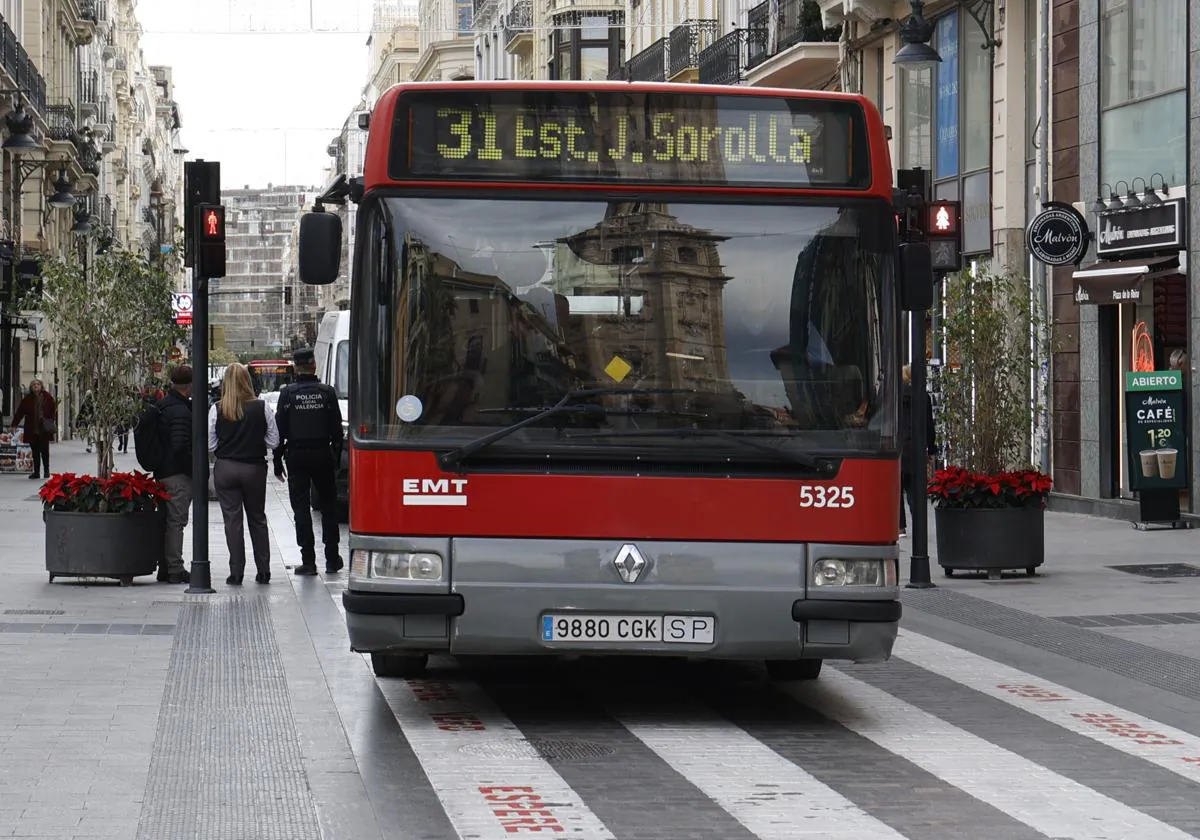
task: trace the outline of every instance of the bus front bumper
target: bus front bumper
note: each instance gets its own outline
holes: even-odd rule
[[[351,648],[359,652],[377,652],[488,655],[649,655],[742,660],[811,658],[865,662],[889,660],[903,610],[899,600],[810,600],[783,593],[727,593],[719,607],[702,611],[717,614],[718,630],[711,644],[546,643],[537,635],[538,619],[552,594],[536,588],[469,599],[460,594],[398,594],[345,590],[342,596]],[[589,608],[579,615],[697,614],[682,603],[654,609],[630,609],[628,603],[603,604],[596,592],[579,591],[574,598],[558,590],[552,596],[557,603],[587,603]]]

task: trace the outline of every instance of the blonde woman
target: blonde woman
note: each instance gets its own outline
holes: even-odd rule
[[[222,513],[227,544],[230,554],[230,575],[225,582],[230,585],[241,585],[246,561],[242,511],[248,521],[256,568],[255,582],[266,585],[270,579],[269,533],[265,513],[265,500],[267,476],[267,451],[279,445],[279,435],[273,410],[256,396],[248,369],[243,365],[234,363],[228,366],[223,378],[220,400],[210,410],[208,420],[208,448],[215,453],[214,485]]]

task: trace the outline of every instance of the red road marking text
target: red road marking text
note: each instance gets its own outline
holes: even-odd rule
[[[484,731],[486,728],[484,724],[477,716],[470,712],[442,712],[430,714],[432,719],[440,730],[450,732],[473,731]]]
[[[1092,713],[1072,713],[1073,716],[1089,724],[1121,737],[1131,738],[1142,744],[1155,745],[1178,745],[1182,742],[1143,728],[1138,724],[1123,720],[1114,715],[1106,713]]]
[[[565,827],[554,815],[552,810],[542,804],[542,797],[534,792],[534,788],[523,786],[487,786],[478,788],[491,806],[494,814],[508,833],[537,832],[565,832]]]
[[[1069,701],[1070,698],[1063,696],[1049,690],[1033,684],[1001,684],[997,687],[1023,698],[1032,699],[1043,702],[1052,702]]]
[[[445,700],[455,700],[459,699],[453,687],[446,682],[435,680],[414,679],[406,682],[418,701],[427,702]]]

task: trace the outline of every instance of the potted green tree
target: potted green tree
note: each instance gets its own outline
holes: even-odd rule
[[[1032,576],[1044,561],[1044,511],[1053,480],[1029,464],[1030,442],[1037,404],[1030,385],[1036,381],[1038,336],[1044,335],[1040,312],[1032,305],[1028,286],[1021,275],[981,266],[949,277],[946,286],[946,343],[949,362],[942,375],[942,398],[938,421],[938,436],[945,449],[947,467],[937,471],[928,486],[934,508],[938,562],[949,576],[956,570],[983,571],[996,580],[1005,569],[1022,569]]]
[[[171,297],[174,285],[162,266],[131,250],[111,246],[88,263],[71,254],[67,259],[49,258],[42,262],[40,288],[35,299],[24,301],[25,309],[40,310],[47,318],[60,367],[69,379],[92,391],[89,431],[97,444],[96,476],[55,475],[41,489],[46,527],[46,567],[52,581],[57,576],[113,577],[127,584],[135,577],[155,572],[164,550],[166,489],[142,473],[114,473],[114,429],[128,427],[142,406],[135,385],[145,380],[155,364],[162,362],[181,333],[172,320]]]

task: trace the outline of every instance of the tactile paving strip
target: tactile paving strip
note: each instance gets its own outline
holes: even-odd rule
[[[924,612],[992,633],[998,636],[1065,657],[1192,699],[1200,699],[1200,660],[1164,651],[1138,643],[1000,605],[948,589],[905,591],[902,597],[905,605]]]
[[[209,595],[192,609],[182,610],[174,641],[139,827],[137,840],[222,840],[320,840],[321,835],[302,760],[302,753],[266,596],[226,598]]]

